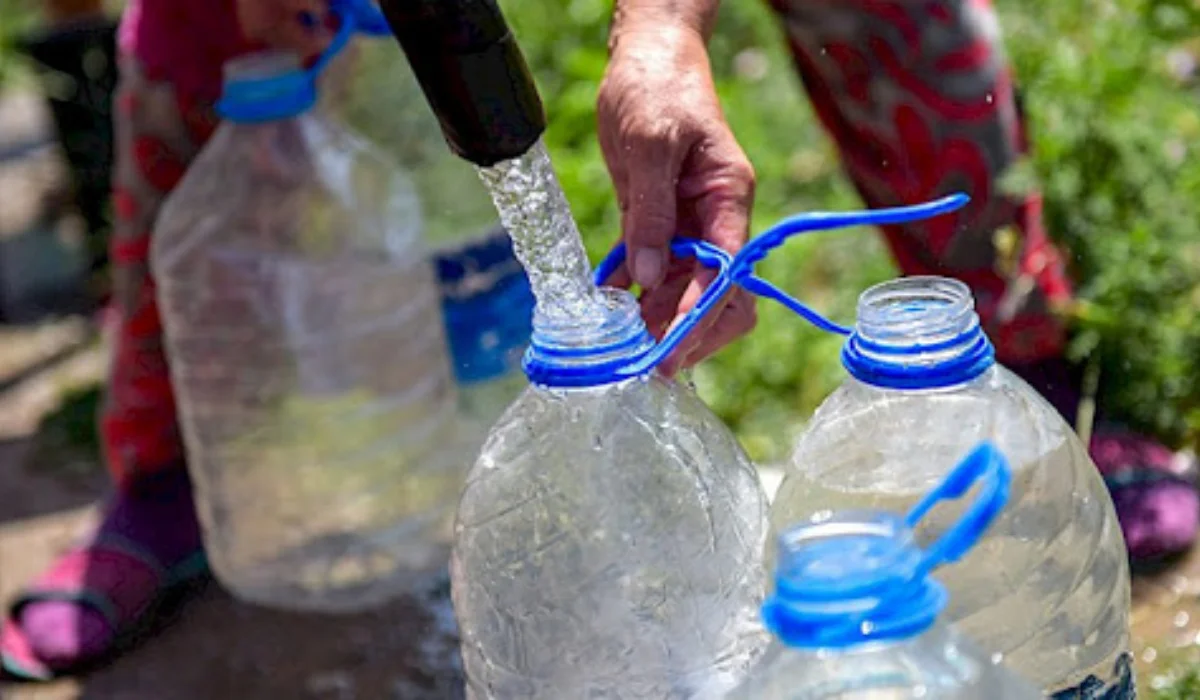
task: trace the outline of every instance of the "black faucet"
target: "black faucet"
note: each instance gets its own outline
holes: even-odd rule
[[[546,128],[544,109],[527,64],[495,0],[380,0],[379,5],[407,58],[453,152],[476,165],[487,166],[522,155],[534,145]]]

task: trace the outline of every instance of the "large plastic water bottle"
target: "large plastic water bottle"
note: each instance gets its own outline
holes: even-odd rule
[[[411,171],[426,212],[425,239],[437,272],[464,427],[482,442],[489,428],[528,384],[521,369],[521,358],[529,343],[534,303],[527,276],[514,254],[511,238],[499,224],[491,199],[471,165],[446,149],[445,138],[405,57],[390,42],[363,46],[349,98],[338,107],[349,123],[359,128]]]
[[[173,378],[207,550],[216,574],[238,597],[264,604],[302,609],[349,610],[367,607],[405,591],[448,562],[453,510],[469,458],[446,453],[455,436],[455,394],[434,274],[419,244],[422,217],[409,178],[379,158],[374,149],[315,108],[317,76],[329,59],[370,18],[346,14],[332,50],[313,68],[301,71],[290,55],[260,53],[229,64],[220,109],[224,122],[164,208],[152,253]]]
[[[969,556],[937,573],[953,596],[945,618],[1016,671],[1056,697],[1121,699],[1133,696],[1128,620],[1130,599],[1128,564],[1122,537],[1107,490],[1079,439],[1054,409],[1029,386],[995,362],[993,348],[981,328],[968,287],[944,278],[911,278],[882,284],[861,296],[855,330],[841,328],[744,271],[733,275],[744,285],[780,300],[824,328],[850,336],[842,356],[851,377],[821,405],[799,441],[772,506],[771,523],[776,532],[816,511],[850,508],[904,510],[946,475],[961,453],[983,440],[992,440],[1013,463],[1013,498],[993,528]],[[733,267],[741,269],[792,234],[849,225],[900,222],[953,210],[966,200],[953,197],[923,208],[799,218],[750,243]],[[952,509],[923,522],[917,536],[927,540],[945,531],[954,514]]]
[[[603,290],[604,304],[595,317],[570,321],[537,312],[525,367],[532,384],[495,425],[468,480],[459,507],[451,569],[453,601],[460,629],[469,697],[494,700],[602,697],[616,700],[718,697],[740,680],[766,639],[755,617],[766,585],[762,559],[766,530],[766,502],[753,467],[730,432],[690,390],[655,374],[654,369],[694,323],[684,322],[658,346],[648,334],[635,299],[625,291]],[[726,266],[728,258],[719,252],[677,248],[676,252]],[[698,318],[729,286],[716,283],[691,318]]]
[[[820,511],[779,535],[775,593],[763,607],[763,620],[776,638],[750,677],[727,700],[914,700],[1035,700],[1042,697],[1038,690],[1002,665],[995,665],[986,653],[954,629],[939,621],[948,600],[946,589],[931,574],[935,567],[956,560],[972,547],[1006,503],[1011,479],[1007,462],[990,444],[977,448],[907,517],[881,511]],[[912,527],[939,501],[963,497],[976,482],[982,482],[975,502],[956,525],[928,548],[919,547]]]

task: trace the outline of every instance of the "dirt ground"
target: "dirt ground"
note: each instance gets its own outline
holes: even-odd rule
[[[20,587],[47,566],[94,518],[93,503],[104,497],[107,483],[94,446],[78,436],[90,435],[107,356],[90,320],[60,313],[75,301],[81,243],[70,238],[78,223],[43,206],[64,183],[65,171],[40,97],[27,93],[0,97],[0,318],[0,443],[0,609],[5,609]],[[274,612],[238,603],[211,583],[188,605],[164,612],[153,644],[138,645],[116,662],[79,679],[47,685],[0,684],[0,697],[10,700],[210,700],[214,698],[351,700],[362,699],[438,700],[462,696],[458,653],[447,584],[422,599],[403,600],[369,614],[334,617]]]
[[[251,700],[305,699],[322,700],[443,700],[461,697],[459,662],[451,609],[444,595],[398,602],[369,614],[341,617],[279,613],[239,603],[210,583],[186,606],[165,612],[153,644],[138,645],[111,665],[80,678],[48,685],[0,685],[0,698],[7,700],[207,700],[223,697]],[[93,520],[93,503],[105,494],[106,480],[94,455],[62,439],[61,431],[88,419],[95,407],[91,393],[78,393],[102,377],[106,359],[103,347],[77,319],[20,328],[0,328],[0,606],[6,605],[22,584],[37,574]],[[1200,646],[1200,556],[1199,552],[1174,568],[1135,579],[1134,621],[1142,686],[1149,688],[1167,660],[1196,656]]]
[[[79,317],[49,317],[38,299],[27,300],[25,316],[6,305],[17,292],[29,291],[62,269],[63,247],[42,245],[63,227],[43,220],[35,205],[63,179],[36,99],[0,99],[0,303],[0,312],[24,321],[0,327],[0,609],[87,526],[94,514],[92,505],[105,494],[106,482],[95,452],[71,437],[89,432],[106,357],[103,345],[89,322]],[[46,685],[0,684],[0,698],[11,700],[209,700],[222,697],[243,700],[427,700],[461,698],[461,676],[452,613],[443,588],[426,598],[400,601],[368,614],[338,617],[278,613],[239,603],[210,584],[190,604],[164,613],[153,644],[137,645],[117,661],[80,678]],[[1141,683],[1146,690],[1158,684],[1169,660],[1200,660],[1200,552],[1174,567],[1135,579],[1134,622]]]
[[[334,617],[280,613],[238,603],[210,583],[189,605],[165,612],[153,644],[139,645],[117,662],[80,679],[43,686],[0,684],[0,697],[10,700],[207,700],[214,698],[355,700],[360,699],[442,700],[461,696],[457,644],[445,585],[426,598],[401,601],[369,614]],[[84,409],[70,405],[80,401],[89,411],[95,406],[71,390],[101,376],[105,360],[102,347],[69,328],[80,324],[68,321],[47,325],[35,330],[0,330],[0,384],[20,364],[44,364],[46,355],[66,355],[0,393],[0,605],[5,605],[24,582],[38,573],[92,521],[92,503],[104,496],[105,478],[95,459],[67,446],[53,434],[59,423],[41,418]],[[55,351],[53,340],[77,345],[71,354]]]

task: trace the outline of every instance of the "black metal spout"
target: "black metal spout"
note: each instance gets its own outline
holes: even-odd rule
[[[527,64],[495,0],[380,0],[380,6],[407,58],[452,150],[461,157],[483,167],[522,155],[531,148],[545,130],[546,120],[542,103]]]

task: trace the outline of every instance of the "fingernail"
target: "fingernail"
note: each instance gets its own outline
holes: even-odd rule
[[[663,262],[663,256],[661,251],[653,248],[646,248],[636,251],[632,273],[635,283],[644,288],[651,288],[657,285],[661,277]]]

